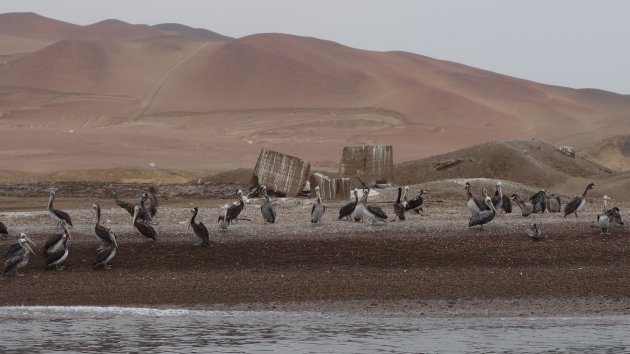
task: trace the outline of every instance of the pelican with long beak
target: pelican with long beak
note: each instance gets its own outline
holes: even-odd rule
[[[471,216],[468,227],[471,227],[476,225],[480,225],[483,231],[483,225],[488,223],[493,220],[497,213],[495,208],[490,197],[485,197],[484,202],[488,206],[489,210],[483,210],[478,212]]]
[[[326,208],[326,206],[322,204],[321,198],[320,187],[316,185],[315,189],[317,197],[317,203],[313,205],[311,213],[311,223],[320,223],[325,212]]]
[[[57,271],[61,270],[65,267],[61,265],[67,258],[69,253],[68,246],[68,240],[69,236],[68,233],[64,233],[61,237],[60,241],[61,245],[59,249],[53,252],[48,254],[46,267],[45,268],[46,270],[53,266],[54,266]]]
[[[29,245],[26,237],[22,238],[22,236],[18,241],[21,251],[16,253],[11,257],[7,258],[5,262],[4,267],[2,274],[3,276],[8,274],[14,272],[16,276],[22,276],[25,275],[18,272],[22,267],[23,268],[27,265],[29,261],[30,253],[37,254]]]
[[[60,224],[63,230],[63,233],[50,236],[46,242],[44,246],[44,253],[43,251],[44,256],[48,257],[56,253],[61,252],[66,248],[66,243],[70,235],[67,229],[65,220],[61,220]]]
[[[56,191],[50,191],[50,196],[48,204],[48,209],[49,215],[52,220],[58,227],[63,219],[69,227],[73,227],[72,221],[70,217],[66,212],[56,209],[54,209],[53,204],[54,200],[56,196]]]
[[[117,241],[115,233],[110,229],[108,234],[109,236],[109,241],[106,246],[101,249],[97,254],[97,258],[93,266],[96,270],[99,266],[103,266],[104,269],[109,270],[112,266],[110,262],[113,259],[117,252]]]
[[[19,240],[24,239],[29,243],[35,247],[37,247],[36,243],[35,243],[24,233],[20,233],[20,234],[16,243],[9,246],[8,250],[5,254],[5,258],[9,258],[13,256],[18,252],[22,252],[22,248],[20,245]]]
[[[259,187],[263,194],[265,199],[261,205],[261,212],[264,220],[269,223],[275,223],[276,215],[276,213],[271,204],[267,190],[267,186],[263,185]]]
[[[339,214],[338,219],[339,220],[343,219],[350,220],[353,213],[357,205],[359,200],[358,197],[358,190],[356,189],[351,190],[351,195],[355,197],[355,201],[346,204],[339,210]]]
[[[236,192],[236,196],[238,200],[238,203],[230,205],[227,210],[225,216],[224,216],[227,223],[229,224],[233,221],[236,221],[239,215],[244,209],[245,204],[243,198],[243,193],[240,189]]]
[[[198,209],[199,208],[195,207],[191,209],[191,218],[188,226],[189,230],[192,227],[194,235],[198,238],[200,242],[194,244],[197,246],[209,246],[209,233],[205,225],[200,221],[195,223],[195,219],[198,213]]]
[[[156,230],[149,224],[139,219],[138,217],[140,213],[140,209],[139,205],[134,207],[133,225],[142,235],[155,241],[157,234]]]
[[[577,213],[583,209],[585,205],[586,201],[586,196],[588,191],[594,188],[594,183],[589,183],[586,188],[584,192],[581,196],[577,196],[566,205],[564,211],[564,217],[571,214],[575,214],[576,217],[578,217]]]

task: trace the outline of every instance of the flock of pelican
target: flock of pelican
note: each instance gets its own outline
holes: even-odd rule
[[[512,200],[520,208],[523,216],[528,216],[533,213],[561,212],[561,200],[556,194],[547,195],[543,189],[524,201],[518,194],[512,194],[510,198],[503,194],[501,181],[496,183],[496,190],[492,198],[484,188],[483,198],[479,199],[472,194],[470,183],[466,182],[465,187],[468,207],[471,213],[468,226],[472,227],[478,225],[483,229],[483,225],[492,221],[500,210],[507,213],[512,213]],[[69,213],[54,208],[55,192],[51,191],[47,209],[50,218],[63,232],[50,237],[44,246],[43,253],[47,260],[46,269],[63,270],[63,264],[68,256],[69,227],[74,227]],[[140,234],[149,239],[156,240],[157,233],[154,227],[158,204],[154,187],[141,194],[136,204],[121,201],[114,192],[114,202],[128,212],[132,219],[131,223]],[[358,222],[364,220],[371,220],[373,224],[387,222],[388,217],[382,208],[368,203],[370,188],[352,189],[351,194],[354,200],[340,208],[338,218]],[[114,231],[101,225],[101,209],[99,203],[94,203],[95,220],[94,233],[99,244],[93,268],[111,269],[111,262],[119,247]],[[37,245],[24,233],[20,233],[17,242],[9,247],[5,255],[5,262],[2,275],[14,274],[18,276],[23,276],[18,271],[27,265],[31,253],[36,254],[32,247]],[[393,204],[395,220],[404,221],[406,212],[423,213],[425,191],[420,189],[413,199],[407,200],[408,187],[398,187],[396,200]],[[226,231],[229,225],[237,221],[245,206],[244,196],[241,189],[235,193],[238,201],[227,207],[217,221],[219,231]],[[608,197],[604,195],[604,208],[596,217],[602,233],[607,235],[612,224],[623,224],[617,207],[608,208]],[[200,221],[195,221],[199,210],[196,206],[192,210],[188,226],[199,241],[195,245],[208,246],[210,242],[208,228]],[[263,197],[260,209],[263,220],[267,223],[276,223],[276,212],[272,205],[266,185],[262,185],[258,189]],[[567,203],[564,209],[564,217],[573,214],[577,217],[579,212],[585,207],[587,192],[595,187],[591,182],[581,196],[577,196]],[[321,223],[327,208],[322,201],[318,185],[315,189],[317,198],[311,209],[310,222]],[[525,232],[530,238],[539,239],[542,234],[536,223]],[[0,221],[0,235],[9,235],[6,226]]]

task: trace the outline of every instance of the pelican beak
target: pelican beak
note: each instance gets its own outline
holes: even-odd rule
[[[116,237],[113,237],[113,241],[112,239],[114,245],[117,250],[118,247],[117,241]]]
[[[27,242],[25,245],[25,246],[29,251],[35,255],[37,255],[37,254],[30,246],[30,244],[29,246]]]
[[[27,235],[25,238],[27,242],[31,244],[36,247],[37,247],[36,243],[34,243]]]
[[[490,203],[490,207],[491,207],[495,214],[500,216],[500,215],[497,211],[493,203]]]

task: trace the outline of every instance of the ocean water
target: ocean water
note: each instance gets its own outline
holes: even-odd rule
[[[2,353],[25,352],[33,353],[42,352],[86,353],[95,352],[191,353],[202,352],[233,353],[416,353],[420,352],[467,353],[507,352],[526,353],[552,352],[556,353],[595,352],[617,353],[630,352],[630,316],[501,318],[493,317],[451,318],[419,318],[380,314],[375,316],[308,312],[242,311],[200,311],[194,310],[106,307],[0,307],[0,348]]]

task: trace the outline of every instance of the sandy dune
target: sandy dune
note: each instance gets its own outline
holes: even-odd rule
[[[91,169],[147,169],[152,161],[159,169],[204,172],[253,166],[261,148],[270,148],[326,164],[339,162],[343,146],[354,144],[394,144],[396,162],[415,160],[492,140],[504,141],[534,138],[576,146],[580,152],[615,169],[626,169],[628,156],[622,143],[606,144],[607,139],[630,129],[630,97],[593,89],[578,90],[544,85],[406,52],[377,52],[355,49],[324,40],[280,34],[259,34],[233,40],[210,31],[171,24],[152,26],[109,20],[86,26],[73,25],[32,14],[0,14],[0,127],[5,137],[0,157],[1,169],[44,173]]]

